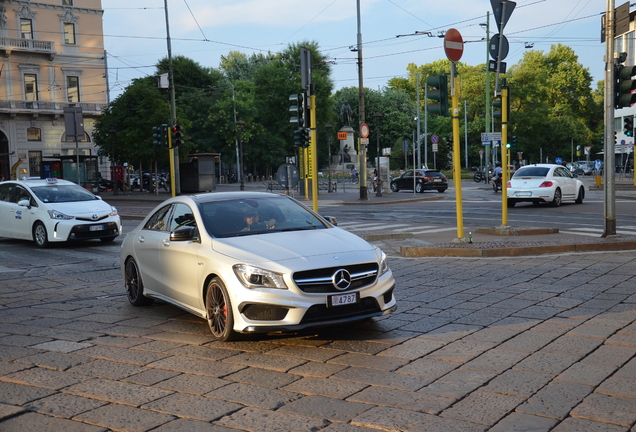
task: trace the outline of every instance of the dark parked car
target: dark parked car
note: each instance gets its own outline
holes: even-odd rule
[[[446,177],[440,171],[416,169],[417,170],[408,170],[399,177],[392,179],[391,184],[391,189],[393,192],[397,192],[401,190],[414,190],[418,193],[424,192],[426,190],[436,190],[441,193],[445,192],[448,187],[448,182]]]

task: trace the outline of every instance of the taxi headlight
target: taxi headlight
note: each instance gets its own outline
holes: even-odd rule
[[[108,215],[112,217],[112,216],[116,216],[118,213],[116,208],[112,206],[111,207],[111,213]]]
[[[265,288],[288,289],[281,274],[280,274],[254,266],[243,264],[238,264],[233,266],[233,270],[240,281],[249,289]]]
[[[51,219],[60,220],[70,220],[74,218],[73,216],[69,216],[63,213],[56,210],[48,210],[48,213]]]

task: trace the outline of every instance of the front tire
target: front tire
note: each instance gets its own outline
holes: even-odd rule
[[[238,335],[233,331],[234,321],[232,308],[227,290],[221,280],[217,277],[210,280],[207,286],[205,302],[208,323],[214,339],[223,342],[235,339]]]
[[[574,202],[577,204],[582,204],[585,196],[585,192],[583,187],[582,186],[579,190],[576,201]]]
[[[147,297],[143,294],[143,284],[140,272],[137,264],[133,258],[129,258],[126,262],[125,267],[125,286],[127,297],[130,303],[135,306],[145,306],[152,303],[152,299]]]
[[[48,235],[47,229],[42,222],[39,221],[34,224],[32,235],[33,233],[33,241],[35,242],[36,246],[41,248],[45,248],[49,246]]]
[[[560,189],[558,187],[555,191],[553,199],[551,203],[549,204],[553,207],[557,207],[561,204],[562,200],[562,194]]]

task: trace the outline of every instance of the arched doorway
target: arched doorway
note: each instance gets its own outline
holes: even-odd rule
[[[10,165],[8,139],[6,135],[0,130],[0,179],[7,180],[10,178]]]

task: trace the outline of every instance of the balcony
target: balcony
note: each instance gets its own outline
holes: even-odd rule
[[[56,53],[54,49],[54,43],[51,41],[17,38],[4,37],[0,37],[0,51],[3,51],[5,56],[8,57],[12,51],[17,51],[27,53],[39,53],[48,55],[51,60],[53,59]]]
[[[64,116],[64,108],[70,106],[78,106],[82,108],[82,114],[91,116],[100,115],[107,104],[97,103],[70,103],[62,102],[40,101],[8,100],[0,100],[0,114],[8,114],[14,117],[17,115],[32,115],[34,118],[45,115],[51,116],[58,118]]]

